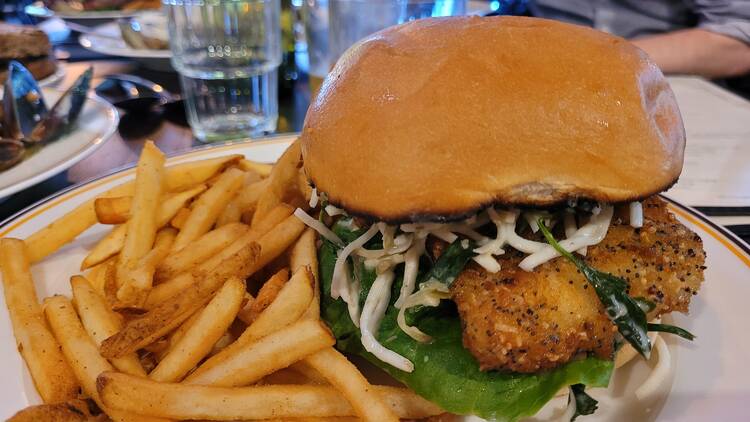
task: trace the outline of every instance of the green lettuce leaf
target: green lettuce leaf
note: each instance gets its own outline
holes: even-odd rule
[[[613,370],[613,362],[592,357],[574,361],[554,370],[537,374],[525,374],[490,371],[480,371],[477,361],[462,345],[460,322],[454,305],[449,300],[428,312],[421,312],[416,321],[417,327],[434,338],[433,342],[425,344],[415,341],[400,330],[396,322],[397,310],[392,306],[397,296],[401,281],[395,282],[392,291],[391,302],[377,334],[378,340],[386,347],[414,362],[415,370],[409,374],[384,363],[365,351],[360,341],[359,332],[350,319],[346,305],[342,300],[332,300],[329,290],[338,247],[324,240],[319,253],[320,267],[323,294],[321,298],[322,315],[336,336],[338,348],[344,352],[362,356],[427,399],[439,405],[447,411],[459,414],[472,414],[491,420],[510,421],[533,415],[562,388],[574,384],[584,384],[590,387],[606,387]],[[364,289],[360,297],[363,301],[375,277],[373,273],[357,262],[354,271]],[[345,224],[335,224],[333,230],[346,242],[353,240],[361,231],[353,232]]]

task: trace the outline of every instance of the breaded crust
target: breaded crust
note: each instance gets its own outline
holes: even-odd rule
[[[556,367],[569,361],[579,354],[589,352],[604,359],[612,357],[616,328],[607,316],[593,288],[573,264],[563,258],[557,258],[538,267],[532,272],[525,272],[517,266],[524,255],[508,251],[500,260],[502,270],[492,275],[475,264],[469,266],[452,285],[451,290],[462,320],[464,345],[477,359],[483,370],[505,370],[528,373]],[[622,210],[618,210],[607,235],[601,243],[589,249],[585,261],[593,267],[623,277],[629,284],[629,294],[634,297],[645,297],[658,305],[648,318],[674,311],[687,312],[690,301],[702,283],[705,255],[700,237],[678,222],[668,210],[663,200],[653,197],[644,202],[644,225],[640,230],[630,226]]]

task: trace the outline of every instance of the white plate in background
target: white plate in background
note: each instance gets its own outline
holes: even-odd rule
[[[0,172],[0,199],[8,196],[59,173],[67,169],[92,153],[117,130],[118,116],[116,109],[109,103],[93,95],[89,95],[80,116],[71,130],[58,139],[43,146],[32,155],[13,167]],[[44,87],[42,91],[47,103],[50,107],[62,95],[62,91]]]
[[[40,88],[51,87],[57,86],[60,82],[66,75],[65,65],[61,62],[57,62],[55,71],[52,74],[38,81],[37,82]]]
[[[98,20],[98,21],[132,17],[151,12],[158,9],[119,10],[106,10],[92,11],[70,12],[60,12],[49,9],[41,2],[37,2],[28,5],[24,8],[24,12],[31,16],[47,19],[54,17],[58,17],[64,20],[77,21]]]

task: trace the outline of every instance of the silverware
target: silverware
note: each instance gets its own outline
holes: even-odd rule
[[[164,120],[183,126],[188,126],[185,114],[183,101],[177,96],[170,93],[160,85],[137,76],[116,74],[109,76],[94,89],[97,94],[125,112],[121,117],[118,130],[125,139],[135,139],[145,137],[158,129]]]

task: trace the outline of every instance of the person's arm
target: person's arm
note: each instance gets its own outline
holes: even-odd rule
[[[692,74],[699,75],[709,78],[721,78],[742,75],[750,72],[750,45],[733,37],[701,29],[695,28],[639,38],[631,41],[646,52],[666,74]]]

